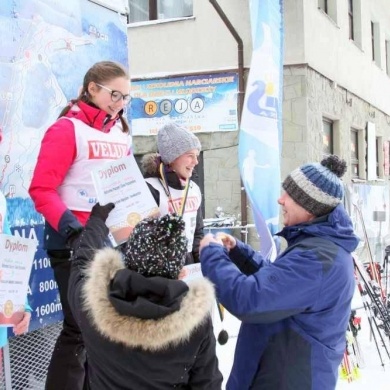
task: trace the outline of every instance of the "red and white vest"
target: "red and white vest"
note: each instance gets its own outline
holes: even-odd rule
[[[69,209],[80,211],[90,211],[95,203],[97,202],[96,193],[92,180],[91,171],[97,169],[106,162],[118,159],[124,157],[129,154],[131,143],[131,138],[128,133],[122,132],[122,128],[119,121],[108,133],[97,130],[77,119],[64,117],[60,120],[69,120],[73,122],[74,126],[77,154],[75,159],[58,191],[61,198]]]
[[[202,200],[201,192],[197,184],[190,180],[189,187],[183,218],[185,222],[185,234],[188,241],[187,246],[187,251],[192,252],[195,228],[196,228],[197,212],[201,204],[201,198]],[[159,178],[154,177],[144,178],[148,183],[152,185],[155,189],[159,191],[160,197],[160,202],[159,207],[161,215],[170,214],[180,210],[182,198],[185,190],[179,190],[169,187],[170,192],[174,207],[170,201]]]

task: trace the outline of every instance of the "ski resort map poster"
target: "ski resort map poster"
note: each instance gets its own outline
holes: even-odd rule
[[[231,131],[238,130],[237,101],[238,77],[236,73],[222,73],[218,74],[200,75],[142,80],[133,80],[131,86],[132,101],[131,106],[131,118],[133,135],[156,135],[158,130],[168,122],[173,121],[193,132]]]
[[[51,0],[1,0],[0,5],[1,60],[0,65],[0,110],[2,141],[0,145],[0,187],[7,199],[8,213],[11,229],[16,236],[39,240],[39,246],[33,261],[28,290],[28,300],[33,310],[30,331],[58,321],[62,319],[62,309],[57,288],[46,252],[42,249],[43,226],[44,222],[42,216],[36,212],[28,193],[29,186],[44,132],[57,118],[62,108],[66,106],[70,99],[77,97],[85,72],[96,62],[109,59],[121,63],[127,68],[128,62],[126,18],[119,13],[87,0],[69,0],[65,1]]]

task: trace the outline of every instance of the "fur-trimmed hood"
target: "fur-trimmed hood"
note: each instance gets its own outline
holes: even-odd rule
[[[157,153],[150,153],[144,155],[141,160],[141,168],[146,178],[147,177],[160,177],[159,168],[161,161],[160,155]]]
[[[148,300],[147,295],[141,297],[136,310],[144,314],[149,311],[149,307],[153,307],[154,312],[161,313],[168,309],[172,313],[156,318],[149,318],[143,315],[138,316],[123,314],[128,312],[128,306],[132,306],[131,311],[134,312],[134,303],[137,288],[141,291],[146,288],[153,278],[146,278],[125,268],[120,252],[111,248],[106,248],[98,251],[86,271],[86,279],[83,288],[83,307],[88,313],[99,332],[112,341],[122,343],[128,347],[139,347],[145,350],[158,350],[188,340],[193,331],[205,321],[209,315],[215,299],[213,286],[207,279],[201,278],[188,283],[188,288],[180,281],[159,278],[158,283],[163,286],[163,295],[157,304],[152,298]],[[112,299],[112,291],[114,282],[118,275],[124,272],[135,277],[137,281],[137,287],[131,286],[122,284],[126,290],[120,292],[125,299],[114,305]],[[172,309],[174,300],[179,303],[176,309]],[[172,286],[176,292],[172,300]]]

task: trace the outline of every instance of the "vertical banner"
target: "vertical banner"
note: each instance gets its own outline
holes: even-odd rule
[[[283,70],[283,0],[250,0],[251,27],[253,46],[253,51],[242,115],[239,144],[239,162],[242,180],[248,197],[253,209],[255,223],[260,239],[260,252],[267,258],[274,258],[276,254],[275,244],[272,235],[277,232],[279,221],[279,208],[277,201],[280,191],[280,147],[282,138],[281,119]]]

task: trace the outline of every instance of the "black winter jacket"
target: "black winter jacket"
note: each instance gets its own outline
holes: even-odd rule
[[[147,278],[124,267],[121,252],[108,247],[103,248],[108,232],[105,223],[96,216],[92,215],[80,237],[76,240],[68,292],[68,298],[72,311],[81,330],[87,353],[89,384],[91,390],[124,389],[142,390],[161,389],[221,389],[222,376],[218,368],[215,338],[209,313],[215,299],[212,284],[205,279],[199,279],[187,284],[182,281],[156,277]]]

